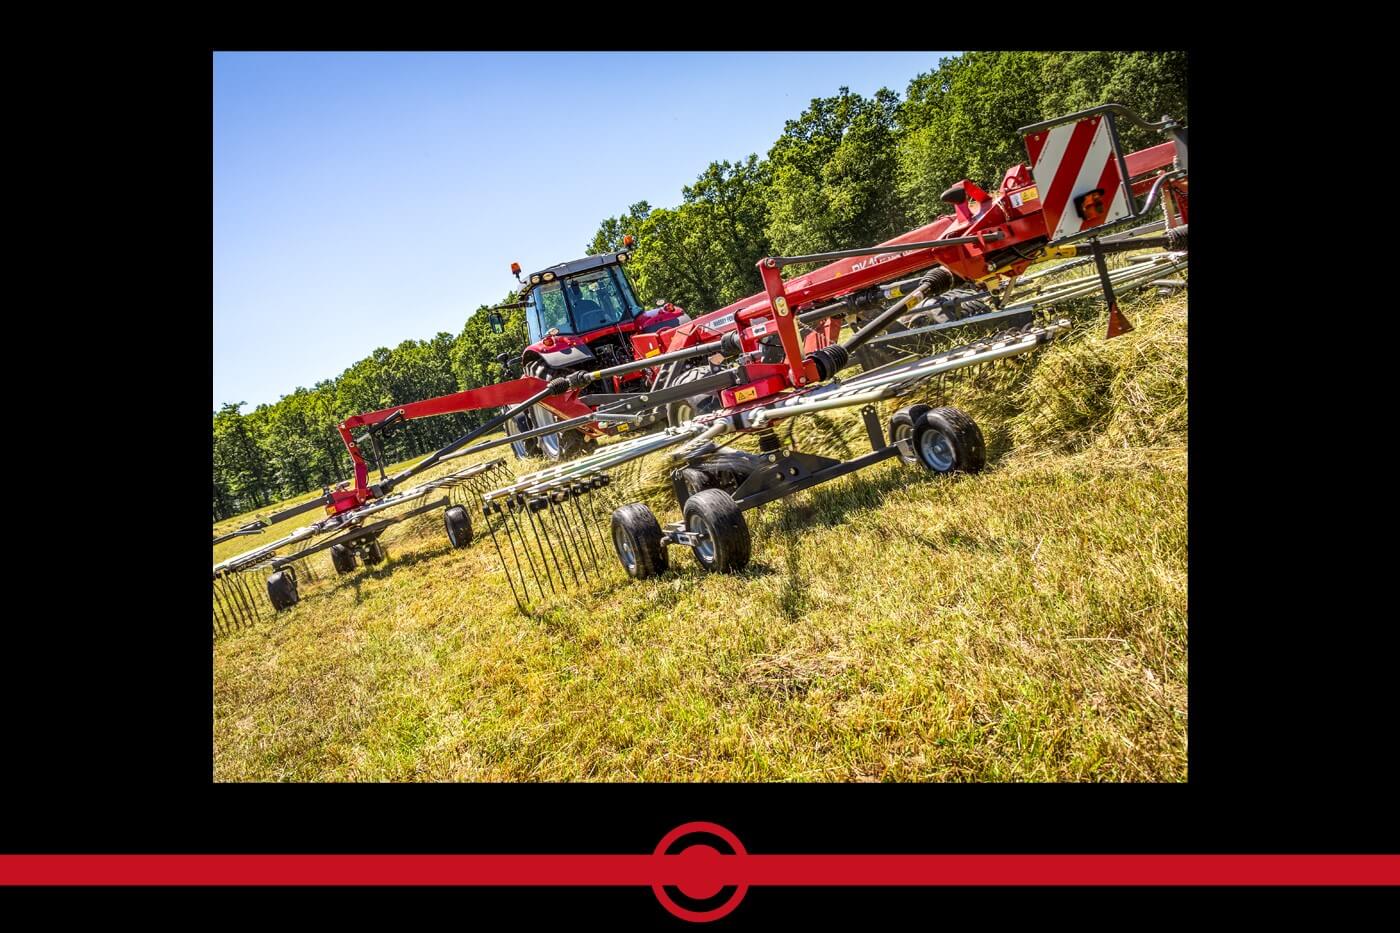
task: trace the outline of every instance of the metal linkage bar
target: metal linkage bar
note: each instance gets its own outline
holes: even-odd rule
[[[1052,338],[1056,332],[1071,325],[1066,318],[1052,324],[1043,325],[1014,335],[978,342],[966,347],[859,376],[844,383],[837,381],[805,393],[790,395],[772,404],[743,413],[748,428],[758,428],[785,418],[831,409],[864,404],[909,393],[919,385],[940,374],[1028,352]]]
[[[511,484],[487,493],[483,497],[486,502],[493,502],[523,492],[539,492],[580,478],[588,474],[602,472],[622,463],[643,457],[656,451],[684,442],[702,431],[703,426],[693,421],[686,424],[602,447],[597,452],[570,462],[558,465],[521,477]]]

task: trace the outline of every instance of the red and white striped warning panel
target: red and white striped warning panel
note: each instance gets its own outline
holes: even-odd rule
[[[1115,150],[1108,116],[1099,114],[1074,123],[1068,123],[1025,136],[1025,140],[1034,178],[1041,193],[1046,226],[1052,241],[1121,219],[1132,214],[1133,204],[1125,180],[1120,177],[1118,154]]]

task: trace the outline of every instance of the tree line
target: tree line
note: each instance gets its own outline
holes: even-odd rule
[[[1185,52],[966,52],[912,78],[902,97],[883,87],[869,98],[842,88],[834,96],[816,99],[785,128],[766,154],[709,163],[671,209],[639,202],[603,221],[584,251],[592,255],[621,249],[625,234],[637,237],[628,271],[645,304],[666,299],[699,314],[763,289],[754,263],[764,255],[795,255],[877,243],[933,219],[950,208],[938,199],[942,191],[964,177],[994,191],[1004,170],[1026,158],[1018,127],[1109,101],[1126,104],[1151,121],[1165,114],[1187,121]],[[213,516],[218,520],[347,478],[351,464],[335,426],[351,415],[498,382],[507,377],[495,356],[518,353],[526,341],[523,311],[506,312],[506,333],[494,334],[485,314],[471,313],[459,335],[440,333],[430,340],[406,340],[394,349],[380,348],[339,375],[242,414],[241,403],[229,403],[213,414]],[[393,463],[432,451],[490,417],[488,412],[472,412],[408,422],[384,437],[385,459]],[[1133,126],[1119,125],[1123,144],[1129,150],[1162,141]]]

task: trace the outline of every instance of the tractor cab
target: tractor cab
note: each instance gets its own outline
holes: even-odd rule
[[[530,275],[525,307],[529,344],[537,344],[552,331],[561,336],[585,336],[600,330],[633,321],[645,312],[622,266],[628,257],[626,251],[589,257],[557,265]]]

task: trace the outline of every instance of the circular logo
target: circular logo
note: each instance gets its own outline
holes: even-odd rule
[[[747,854],[742,844],[732,832],[717,824],[705,822],[692,822],[681,825],[667,834],[658,844],[653,855],[668,862],[667,877],[679,878],[676,884],[653,883],[652,890],[663,906],[675,916],[694,922],[706,922],[719,919],[733,912],[748,891],[748,883],[726,884],[725,861],[730,856]]]

